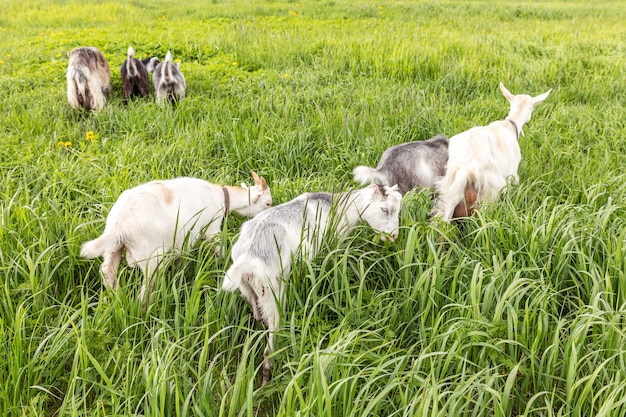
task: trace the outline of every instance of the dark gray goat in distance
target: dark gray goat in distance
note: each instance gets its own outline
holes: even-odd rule
[[[154,70],[159,62],[157,57],[152,57],[141,60],[134,58],[135,50],[129,45],[126,59],[120,68],[120,73],[123,85],[123,92],[124,100],[126,101],[134,97],[147,97],[149,93],[149,83],[148,74]]]

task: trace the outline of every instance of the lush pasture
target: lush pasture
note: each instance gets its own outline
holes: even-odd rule
[[[146,1],[3,0],[0,29],[0,415],[291,416],[626,416],[626,116],[626,4],[622,1],[573,2],[497,1],[213,1]],[[521,182],[498,203],[482,209],[476,217],[441,229],[428,223],[429,194],[411,194],[405,199],[399,240],[384,244],[365,226],[340,243],[331,238],[314,261],[295,263],[274,358],[274,380],[260,388],[260,368],[266,335],[240,296],[218,291],[230,258],[215,256],[212,244],[200,243],[157,277],[154,303],[143,318],[137,300],[140,272],[122,267],[118,294],[103,290],[98,273],[99,263],[78,257],[80,244],[99,235],[110,207],[122,190],[151,179],[191,175],[227,185],[249,181],[251,168],[268,179],[276,204],[312,190],[345,190],[355,186],[350,173],[356,164],[374,164],[387,146],[444,133],[448,135],[507,116],[508,104],[496,86],[501,80],[514,94],[553,92],[536,110],[521,139]],[[119,69],[129,43],[141,54],[164,56],[168,49],[180,60],[188,83],[188,98],[174,108],[158,109],[152,99],[122,105]],[[112,65],[114,93],[103,112],[79,116],[68,108],[65,92],[66,52],[78,45],[98,46]],[[243,218],[230,215],[221,239],[228,253]]]

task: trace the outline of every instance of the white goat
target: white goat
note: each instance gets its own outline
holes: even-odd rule
[[[326,232],[331,231],[343,237],[360,221],[365,221],[377,231],[389,234],[394,241],[397,237],[402,195],[397,191],[397,187],[372,185],[359,190],[337,194],[323,193],[306,193],[290,201],[269,209],[243,224],[241,228],[239,238],[232,248],[233,265],[229,269],[224,278],[222,288],[230,292],[238,289],[251,306],[254,318],[264,322],[270,332],[268,338],[268,344],[264,353],[263,384],[270,379],[271,366],[269,355],[273,350],[273,332],[277,330],[279,325],[279,311],[277,302],[284,303],[283,281],[286,281],[291,269],[292,256],[299,248],[302,254],[310,259],[315,255]]]
[[[185,242],[192,244],[197,241],[204,230],[204,239],[208,240],[219,232],[222,221],[227,212],[234,211],[245,216],[253,216],[271,206],[272,200],[269,188],[263,178],[259,178],[256,173],[252,172],[255,183],[251,188],[244,185],[240,187],[215,185],[200,179],[186,178],[149,182],[123,192],[113,206],[107,218],[104,233],[97,239],[84,243],[81,249],[81,256],[88,258],[104,257],[101,269],[105,285],[114,290],[118,289],[116,276],[124,248],[126,252],[126,261],[131,266],[139,266],[144,276],[140,297],[146,306],[146,295],[150,295],[153,275],[167,252],[179,253]]]
[[[153,80],[157,104],[161,106],[166,98],[173,102],[184,99],[186,94],[186,81],[180,69],[180,64],[173,64],[171,52],[168,51],[164,60],[157,65],[153,74]]]
[[[479,203],[486,202],[494,202],[507,184],[507,179],[511,178],[514,182],[518,181],[518,167],[521,160],[521,154],[518,140],[523,127],[530,119],[534,106],[547,98],[552,90],[535,97],[524,95],[513,95],[500,82],[500,88],[503,94],[510,103],[510,112],[506,119],[493,122],[487,126],[478,126],[449,138],[448,159],[445,176],[436,184],[439,195],[433,212],[434,216],[448,222],[454,217],[463,217],[471,215]]]
[[[78,109],[82,107],[88,110],[100,110],[105,106],[106,98],[110,93],[111,89],[111,78],[109,65],[103,54],[96,47],[78,47],[68,53],[69,61],[66,73],[67,85],[67,96],[70,106],[74,109]]]
[[[400,191],[403,195],[413,189],[434,187],[436,180],[444,175],[445,167],[448,157],[448,139],[441,134],[428,140],[409,142],[393,146],[385,150],[376,168],[364,166],[358,166],[353,170],[354,180],[362,184],[371,183],[386,185],[397,184]]]

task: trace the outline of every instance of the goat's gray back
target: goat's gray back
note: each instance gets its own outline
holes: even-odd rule
[[[318,224],[320,219],[326,219],[331,208],[332,202],[332,197],[331,193],[318,192],[316,193],[305,193],[288,202],[270,208],[260,213],[242,225],[239,238],[234,245],[232,254],[234,259],[245,254],[246,257],[255,257],[263,261],[267,264],[276,264],[281,261],[280,257],[289,256],[300,242],[295,242],[290,239],[294,231],[299,234],[306,227],[312,227],[317,228],[325,225]],[[323,228],[318,231],[323,233]]]
[[[390,147],[384,152],[375,170],[384,174],[387,179],[387,185],[398,185],[399,190],[403,195],[410,190],[420,187],[434,187],[434,179],[444,175],[448,156],[448,139],[441,134],[428,140],[410,142]]]

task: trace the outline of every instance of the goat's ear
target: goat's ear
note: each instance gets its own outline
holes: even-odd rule
[[[256,185],[259,185],[260,183],[260,179],[256,172],[251,170],[251,174]]]
[[[398,184],[394,184],[393,186],[387,187],[387,190],[390,192],[394,192],[398,191],[399,193],[399,189]]]
[[[500,82],[499,86],[502,93],[509,102],[513,98],[513,94],[508,90],[506,88],[502,82]]]
[[[261,189],[263,190],[267,190],[269,188],[264,178],[265,177],[262,177],[260,178],[261,182]]]
[[[548,91],[547,92],[535,97],[533,97],[533,104],[535,104],[539,103],[543,101],[548,97],[552,90],[551,89]]]
[[[377,184],[373,184],[369,187],[372,188],[372,195],[376,196],[381,194],[379,186]]]

